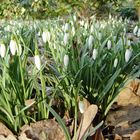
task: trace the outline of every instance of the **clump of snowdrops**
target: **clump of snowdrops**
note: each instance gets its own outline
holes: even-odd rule
[[[135,78],[139,73],[139,68],[140,66],[138,60],[140,51],[138,45],[129,40],[126,35],[127,27],[127,23],[121,19],[113,18],[110,16],[108,21],[98,21],[95,17],[91,17],[91,19],[79,20],[74,16],[65,20],[60,19],[56,20],[40,21],[30,22],[32,21],[20,22],[12,21],[10,22],[2,21],[3,25],[0,31],[0,36],[1,40],[0,45],[0,57],[1,55],[0,64],[0,83],[1,99],[0,106],[0,119],[8,125],[14,132],[18,132],[21,126],[28,123],[42,119],[47,119],[49,116],[49,110],[56,117],[66,132],[66,136],[70,138],[67,130],[62,121],[55,111],[50,107],[55,96],[60,97],[63,101],[66,109],[74,119],[75,123],[74,130],[74,137],[76,140],[77,124],[77,113],[79,109],[78,106],[79,99],[86,98],[91,104],[95,104],[99,107],[100,121],[106,116],[111,106],[121,89],[129,79]],[[46,89],[46,85],[51,88],[51,95],[48,95]],[[32,102],[27,104],[27,100]],[[80,104],[82,104],[82,100],[80,100]],[[33,111],[29,110],[33,107]]]

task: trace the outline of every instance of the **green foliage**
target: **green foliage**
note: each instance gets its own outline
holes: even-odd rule
[[[52,17],[63,16],[68,15],[75,12],[76,13],[80,16],[82,15],[88,17],[89,17],[94,14],[96,14],[100,16],[102,16],[106,13],[112,13],[116,7],[120,6],[121,4],[121,0],[85,0],[69,0],[65,1],[61,0],[48,0],[50,1],[42,0],[15,0],[11,1],[9,0],[5,0],[7,1],[2,1],[0,5],[0,17],[2,18],[6,18],[11,19],[15,18],[34,19],[44,19],[48,17]]]

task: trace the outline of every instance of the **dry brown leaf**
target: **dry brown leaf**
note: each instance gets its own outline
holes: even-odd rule
[[[115,134],[115,136],[114,140],[122,140],[122,137],[117,134]]]
[[[98,129],[94,135],[93,138],[93,140],[104,140],[104,139],[101,129]]]
[[[78,137],[76,138],[79,140],[81,140],[87,130],[91,124],[97,113],[98,109],[97,105],[90,105],[84,113],[81,121],[77,132],[78,136],[77,134]]]
[[[137,130],[133,132],[130,138],[130,140],[140,140],[140,130]]]

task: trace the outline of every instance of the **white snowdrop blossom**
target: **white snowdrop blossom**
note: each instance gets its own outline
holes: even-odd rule
[[[3,44],[0,44],[0,55],[3,59],[5,56],[6,52],[6,48],[5,44],[1,43]]]
[[[110,50],[112,45],[111,44],[111,40],[108,40],[107,45],[108,50]]]
[[[130,59],[132,55],[132,50],[130,49],[126,49],[125,54],[125,62],[127,63]]]
[[[72,34],[74,37],[75,33],[75,29],[73,25],[72,30]]]
[[[140,37],[140,27],[137,32],[137,37]]]
[[[64,32],[67,32],[69,29],[69,24],[67,22],[64,27]]]
[[[64,45],[67,45],[69,38],[69,34],[67,33],[64,34],[64,40],[63,38]]]
[[[79,101],[78,104],[78,106],[81,114],[82,113],[83,114],[85,110],[84,102],[83,101]]]
[[[50,41],[51,36],[49,31],[44,31],[42,34],[42,39],[45,44],[48,40],[49,43]]]
[[[82,20],[79,22],[81,26],[84,26],[84,20]]]
[[[74,15],[73,18],[74,21],[78,20],[77,19],[76,15]]]
[[[138,27],[139,26],[135,26],[135,28],[133,30],[133,34],[136,35],[137,35]]]
[[[130,46],[131,46],[131,41],[129,40],[127,40],[127,45]]]
[[[113,66],[115,67],[113,68],[116,68],[118,64],[118,60],[119,59],[115,58]]]
[[[64,55],[64,65],[67,69],[69,62],[69,56],[68,55]]]
[[[17,45],[16,41],[12,39],[10,42],[10,51],[12,55],[15,55],[17,50]]]
[[[98,53],[97,49],[93,49],[92,58],[95,60],[97,57]]]
[[[94,39],[92,35],[90,35],[88,39],[88,44],[89,48],[91,48],[93,44],[93,41]]]
[[[35,65],[38,70],[42,69],[41,68],[41,61],[39,55],[35,55],[34,58]]]

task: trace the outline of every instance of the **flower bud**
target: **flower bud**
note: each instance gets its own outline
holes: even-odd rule
[[[107,45],[108,50],[112,49],[111,48],[111,40],[108,40]]]
[[[64,55],[64,66],[67,67],[68,67],[69,61],[69,56],[68,55]]]
[[[93,49],[92,58],[95,60],[97,57],[98,53],[97,49]]]
[[[4,44],[0,44],[0,54],[2,58],[4,58],[6,53],[6,46]]]
[[[139,26],[135,26],[135,28],[133,30],[133,34],[136,35],[137,35],[138,27]]]
[[[64,34],[64,40],[63,38],[64,45],[67,45],[69,38],[69,34],[67,33]]]
[[[94,39],[92,35],[90,35],[88,39],[88,45],[90,49],[93,45],[93,41]]]
[[[79,100],[78,105],[80,112],[83,114],[85,110],[84,102]]]
[[[35,55],[34,58],[35,64],[37,69],[40,70],[41,68],[41,63],[39,55]]]
[[[129,40],[127,40],[127,46],[131,46],[131,41]]]
[[[132,55],[132,50],[130,49],[126,49],[125,56],[125,62],[127,63],[130,59]]]
[[[140,37],[140,27],[137,32],[137,37]]]
[[[113,66],[115,67],[113,68],[116,68],[118,64],[118,60],[119,59],[115,58]]]
[[[67,22],[64,27],[64,32],[67,32],[69,29],[69,24]]]
[[[50,35],[51,36],[49,31],[44,31],[42,34],[42,39],[45,44],[48,40],[49,43],[50,39]]]
[[[16,55],[15,54],[17,50],[17,45],[16,41],[12,39],[10,42],[10,51],[12,55]]]

